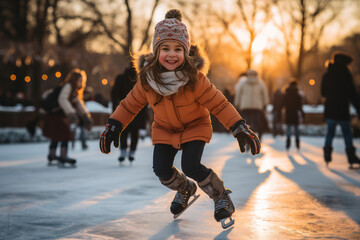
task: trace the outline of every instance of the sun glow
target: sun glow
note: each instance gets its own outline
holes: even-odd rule
[[[255,38],[254,42],[252,44],[252,48],[255,53],[259,53],[263,52],[266,47],[267,47],[268,41],[268,37],[264,35],[259,35],[259,36]]]

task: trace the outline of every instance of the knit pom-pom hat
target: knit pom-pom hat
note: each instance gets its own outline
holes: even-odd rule
[[[190,45],[190,39],[187,28],[185,24],[181,22],[182,20],[182,16],[180,11],[176,9],[171,9],[165,14],[165,19],[161,21],[156,25],[154,34],[153,43],[153,53],[155,54],[158,47],[161,43],[165,41],[172,40],[179,42],[183,46],[186,53],[188,54]]]

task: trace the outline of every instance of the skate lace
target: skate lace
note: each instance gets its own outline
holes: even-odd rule
[[[221,209],[225,209],[223,208],[227,209],[229,204],[227,197],[225,197],[221,199],[215,203],[215,211],[217,211]]]
[[[189,193],[187,190],[186,193],[183,194],[179,192],[177,192],[173,201],[174,202],[178,203],[184,206],[184,205],[186,206],[188,198],[189,198]]]

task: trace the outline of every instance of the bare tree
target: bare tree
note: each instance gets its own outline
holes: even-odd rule
[[[249,34],[249,44],[247,48],[246,55],[247,69],[251,68],[253,59],[253,43],[257,35],[262,31],[264,27],[268,22],[271,17],[271,6],[277,0],[271,1],[265,1],[259,2],[261,1],[252,0],[250,4],[249,1],[241,0],[237,0],[237,4],[240,14],[242,20],[245,25],[245,27]],[[261,21],[257,21],[259,14],[264,14],[265,18]],[[248,7],[247,9],[245,5],[247,3]]]
[[[316,53],[319,48],[319,44],[323,36],[325,28],[333,21],[337,18],[341,10],[340,3],[334,4],[337,1],[331,0],[298,0],[294,1],[283,1],[279,4],[278,9],[279,12],[282,17],[281,23],[278,24],[279,28],[284,33],[285,46],[285,50],[289,69],[291,74],[296,78],[300,79],[303,73],[303,67],[306,56],[312,53]],[[293,61],[295,58],[295,64]],[[297,52],[293,49],[295,48]]]
[[[247,65],[247,69],[251,68],[254,56],[253,51],[253,44],[258,34],[262,31],[265,26],[269,21],[271,17],[271,6],[277,0],[266,0],[262,1],[250,0],[236,0],[237,11],[229,13],[229,10],[223,11],[222,9],[222,13],[215,9],[213,9],[213,13],[217,18],[218,21],[222,26],[224,30],[230,37],[242,52],[245,56],[246,63]],[[243,26],[249,35],[249,42],[247,46],[244,46],[244,43],[238,37],[234,32],[232,27],[235,25]]]
[[[115,45],[119,47],[124,54],[128,55],[135,50],[134,43],[135,38],[139,39],[141,43],[138,49],[142,48],[149,43],[149,35],[155,11],[159,4],[159,0],[154,0],[154,2],[149,19],[138,19],[139,22],[143,21],[147,24],[140,23],[146,26],[137,37],[134,32],[134,19],[133,8],[130,0],[124,0],[122,5],[114,9],[111,13],[106,13],[100,8],[108,3],[94,0],[80,0],[83,4],[85,9],[83,14],[75,14],[59,9],[60,14],[56,12],[58,9],[56,3],[53,13],[53,18],[54,28],[56,32],[57,40],[67,46],[73,45],[84,40],[90,40],[102,35],[105,36],[112,41]],[[66,33],[68,39],[67,43],[64,43],[64,36],[61,36],[60,30],[56,23],[60,20],[64,20],[68,22],[75,20],[80,20],[83,24],[77,29]],[[114,19],[118,19],[121,18],[121,22],[111,21]],[[71,3],[69,3],[66,8],[71,8]],[[83,27],[87,24],[92,26],[90,27]],[[90,12],[93,14],[88,14]]]
[[[31,86],[33,99],[38,103],[40,99],[42,65],[43,55],[48,52],[44,50],[55,45],[57,49],[62,48],[68,49],[76,47],[77,51],[81,50],[86,51],[87,43],[96,42],[100,38],[111,48],[117,47],[124,55],[130,55],[132,51],[138,50],[134,48],[134,38],[141,43],[137,48],[141,48],[149,44],[150,40],[149,38],[153,19],[155,11],[159,4],[160,0],[155,0],[151,9],[150,18],[140,17],[134,17],[135,2],[127,0],[122,2],[98,0],[29,0],[7,1],[1,0],[0,5],[0,35],[9,41],[15,41],[17,46],[21,43],[26,44],[31,43],[34,54],[31,68],[32,76]],[[136,33],[134,30],[134,21],[142,26]],[[110,4],[117,4],[116,7],[109,7]]]

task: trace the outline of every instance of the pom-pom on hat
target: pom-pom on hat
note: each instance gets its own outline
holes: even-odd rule
[[[184,49],[187,54],[189,53],[190,39],[187,28],[185,24],[181,22],[182,20],[182,16],[180,11],[176,9],[171,9],[165,14],[165,19],[161,21],[156,25],[154,34],[153,43],[153,53],[155,53],[158,47],[163,41],[172,40],[178,41],[184,48]]]

